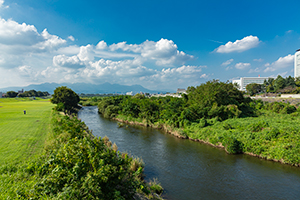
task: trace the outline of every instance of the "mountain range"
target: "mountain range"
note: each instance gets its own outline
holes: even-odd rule
[[[73,83],[75,84],[68,83],[64,83],[60,84],[56,83],[52,83],[32,84],[27,86],[21,87],[14,87],[0,88],[0,92],[15,91],[19,91],[23,89],[26,91],[33,90],[45,92],[46,91],[52,94],[55,89],[56,88],[60,86],[66,86],[71,89],[77,93],[92,94],[107,94],[111,93],[113,94],[117,93],[120,94],[124,94],[127,92],[140,93],[138,92],[151,93],[166,93],[166,91],[152,90],[147,89],[140,85],[131,85],[131,86],[116,84],[112,84],[105,82],[107,83],[100,84],[98,85],[86,83]]]

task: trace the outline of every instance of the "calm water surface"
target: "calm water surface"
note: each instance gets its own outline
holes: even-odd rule
[[[97,107],[84,107],[78,114],[79,118],[86,123],[88,127],[92,130],[94,135],[102,137],[107,136],[112,142],[117,144],[119,152],[127,152],[136,157],[142,158],[145,163],[145,168],[146,180],[158,178],[165,190],[164,197],[167,199],[177,200],[200,199],[284,199],[300,199],[300,168],[294,167],[260,159],[245,155],[228,155],[223,150],[193,141],[180,139],[170,135],[150,128],[132,127],[128,127],[118,128],[117,122],[105,119],[97,113]]]

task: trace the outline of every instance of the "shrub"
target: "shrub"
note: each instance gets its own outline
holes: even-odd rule
[[[227,130],[234,129],[229,123],[225,123],[223,126],[224,129]]]
[[[268,123],[263,121],[259,121],[259,122],[251,124],[248,126],[249,131],[254,132],[258,132],[262,130],[263,128],[268,127],[269,127]]]
[[[163,190],[163,189],[161,185],[156,178],[154,179],[149,182],[150,188],[152,191],[158,194],[162,194]]]
[[[201,118],[199,122],[199,127],[202,128],[207,126],[208,124],[206,119],[205,118]]]
[[[234,154],[241,153],[243,149],[243,145],[242,142],[239,141],[235,138],[229,137],[224,140],[226,144],[225,143],[225,148],[226,152],[230,154]]]
[[[274,139],[278,137],[277,136],[281,133],[280,132],[277,128],[272,128],[271,130],[267,132],[265,139],[268,140]]]
[[[289,114],[293,113],[297,111],[296,107],[292,105],[285,105],[285,106],[281,111],[280,113],[285,114]]]

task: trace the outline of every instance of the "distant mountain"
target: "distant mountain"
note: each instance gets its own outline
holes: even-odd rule
[[[45,83],[41,84],[33,84],[28,86],[22,87],[14,87],[0,88],[0,92],[14,91],[18,91],[24,89],[24,91],[34,90],[39,91],[46,91],[52,94],[56,87],[62,86],[66,86],[70,88],[77,93],[94,94],[104,94],[113,93],[124,94],[127,92],[131,92],[136,93],[140,92],[151,93],[164,93],[167,91],[150,90],[145,88],[140,85],[131,85],[131,86],[115,84],[106,83],[98,85],[85,83],[76,83],[72,84],[68,83],[64,83],[60,84],[56,83]]]

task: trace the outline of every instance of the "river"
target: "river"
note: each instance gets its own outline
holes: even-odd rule
[[[170,135],[154,129],[143,127],[133,127],[133,126],[118,128],[117,122],[106,119],[99,115],[97,111],[97,107],[84,107],[79,111],[78,116],[92,131],[95,136],[100,137],[108,136],[112,143],[116,143],[120,152],[129,152],[132,156],[142,158],[145,164],[145,168],[146,180],[157,178],[165,189],[164,198],[174,200],[205,199],[231,199],[229,200],[240,199],[300,199],[300,168],[269,161],[246,155],[227,155],[224,150],[212,147],[208,145],[188,140],[180,139]]]

